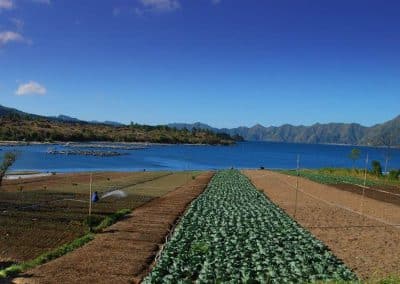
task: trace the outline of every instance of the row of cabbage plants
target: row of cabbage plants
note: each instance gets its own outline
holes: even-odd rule
[[[235,170],[220,171],[215,175],[204,193],[192,203],[175,230],[151,273],[144,279],[144,283],[220,283],[224,282],[237,283],[270,283],[311,282],[321,280],[355,280],[356,276],[338,259],[332,254],[326,246],[301,227],[279,208],[266,198],[264,194],[258,191],[244,175]]]

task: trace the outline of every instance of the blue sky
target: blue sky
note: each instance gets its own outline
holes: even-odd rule
[[[388,120],[400,114],[400,2],[396,0],[330,0],[326,1],[316,0],[134,0],[103,1],[38,0],[0,0],[0,104],[29,112],[48,115],[66,114],[88,120],[108,120],[154,124],[201,121],[218,127],[250,126],[259,123],[266,125],[280,125],[285,123],[309,125],[318,122],[357,122],[370,125]]]

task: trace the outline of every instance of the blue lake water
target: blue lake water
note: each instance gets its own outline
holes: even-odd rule
[[[176,145],[166,146],[156,145],[142,150],[116,150],[127,154],[127,155],[111,157],[104,157],[69,155],[53,155],[47,153],[49,145],[41,145],[9,147],[0,146],[0,158],[7,151],[17,151],[18,159],[12,168],[14,170],[53,171],[60,172],[96,171],[120,171],[167,170],[193,170],[220,169],[233,167],[238,168],[257,168],[261,166],[272,169],[292,169],[296,167],[297,155],[300,155],[300,168],[338,167],[351,167],[352,163],[348,156],[353,146],[299,144],[259,142],[243,142],[233,146],[198,146]],[[356,167],[364,167],[367,152],[370,160],[379,160],[384,167],[385,148],[358,147],[361,151],[361,158],[356,162]],[[391,149],[391,156],[388,169],[400,168],[400,149]],[[53,146],[60,150],[65,149],[64,145]]]

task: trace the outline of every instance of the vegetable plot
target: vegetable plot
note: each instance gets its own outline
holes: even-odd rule
[[[243,283],[265,283],[310,282],[318,280],[355,280],[356,276],[339,260],[329,251],[327,247],[302,228],[279,208],[266,198],[264,194],[257,191],[248,179],[236,170],[220,171],[215,175],[204,193],[192,203],[186,214],[177,227],[172,237],[165,247],[159,260],[150,275],[145,279],[143,283],[183,283],[187,282],[208,283],[222,282]]]
[[[309,179],[309,180],[317,182],[323,184],[357,184],[361,185],[365,182],[364,181],[363,179],[357,177],[347,176],[331,175],[329,174],[317,173],[310,171],[305,170],[303,171],[299,171],[299,176]],[[293,170],[289,171],[282,171],[282,173],[295,176],[297,175],[297,171]],[[368,186],[374,186],[378,185],[378,183],[368,180],[366,182],[367,187]]]

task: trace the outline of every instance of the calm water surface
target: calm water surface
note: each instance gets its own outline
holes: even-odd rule
[[[0,157],[7,151],[16,151],[19,158],[11,170],[25,170],[67,172],[88,171],[124,171],[163,170],[192,170],[219,169],[232,167],[239,168],[258,168],[262,166],[266,168],[277,169],[291,169],[296,167],[296,157],[300,154],[300,167],[305,168],[336,167],[351,167],[352,163],[348,156],[353,146],[323,145],[258,142],[243,142],[233,146],[194,146],[180,145],[162,146],[158,145],[139,150],[116,150],[127,154],[127,155],[112,157],[103,157],[68,155],[53,155],[47,153],[49,146],[43,145],[8,147],[0,146]],[[378,160],[384,165],[385,149],[369,147],[358,147],[361,151],[361,158],[356,162],[356,167],[364,167],[365,159],[367,152],[370,160]],[[400,168],[400,149],[392,149],[388,168]],[[60,150],[66,149],[66,146],[59,145],[50,147]],[[115,150],[111,149],[90,149],[94,150]]]

